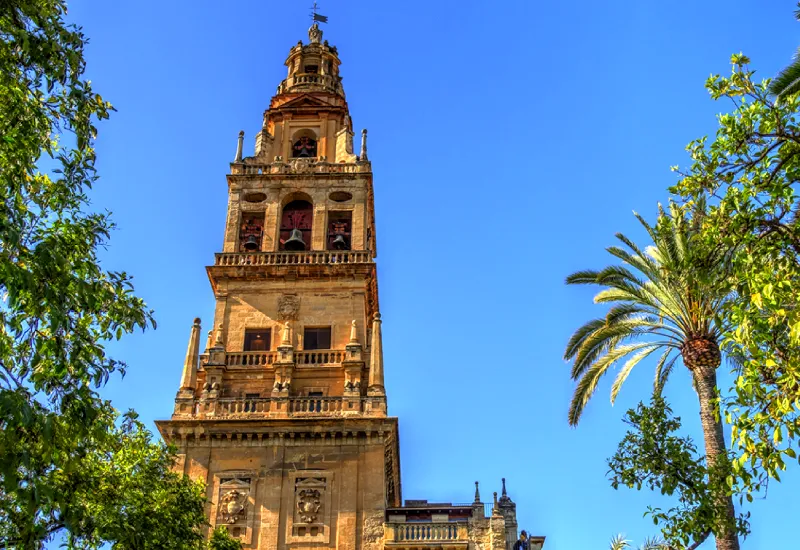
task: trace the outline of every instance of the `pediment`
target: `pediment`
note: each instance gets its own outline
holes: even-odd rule
[[[280,108],[293,107],[330,107],[330,104],[320,99],[309,94],[303,94],[298,97],[292,99],[280,105]]]
[[[234,479],[227,480],[223,483],[221,483],[221,487],[223,487],[226,489],[231,489],[235,488],[248,489],[250,488],[250,483],[242,480],[234,478]]]

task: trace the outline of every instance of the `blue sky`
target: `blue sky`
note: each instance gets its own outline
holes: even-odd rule
[[[637,368],[613,409],[607,401],[611,380],[605,380],[577,430],[568,428],[566,414],[572,386],[561,354],[572,329],[603,310],[591,302],[591,289],[566,288],[562,281],[571,271],[608,264],[605,250],[618,230],[642,240],[633,209],[651,218],[674,178],[667,167],[686,163],[685,143],[715,130],[715,115],[729,106],[712,102],[702,86],[709,74],[727,72],[730,53],[745,51],[761,77],[771,76],[790,59],[800,39],[791,1],[555,2],[403,1],[323,0],[325,38],[340,49],[344,84],[356,129],[368,127],[375,180],[381,304],[390,413],[400,417],[404,498],[470,502],[477,479],[487,502],[506,476],[511,497],[517,502],[520,527],[547,537],[546,550],[602,549],[617,531],[639,540],[656,531],[642,512],[658,499],[648,493],[609,488],[606,462],[624,433],[622,413],[649,394],[653,370],[647,363]],[[263,112],[285,72],[283,62],[290,47],[307,34],[309,2],[267,0],[240,2],[75,2],[69,14],[89,35],[88,72],[95,86],[119,111],[100,126],[98,150],[101,179],[93,196],[95,207],[111,209],[119,226],[104,257],[105,266],[133,273],[138,291],[155,310],[159,329],[125,338],[112,349],[129,363],[129,374],[103,391],[120,409],[135,408],[147,423],[170,415],[192,319],[199,315],[209,329],[214,303],[204,268],[221,247],[226,201],[226,174],[242,129],[250,152]],[[800,471],[796,466],[769,489],[769,498],[751,504],[753,533],[744,549],[777,548],[794,539]],[[669,397],[699,443],[696,398],[683,371],[670,382]]]

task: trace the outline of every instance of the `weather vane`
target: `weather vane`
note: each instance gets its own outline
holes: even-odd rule
[[[328,23],[328,17],[317,13],[318,7],[316,0],[311,8],[312,14],[312,21],[315,22]]]

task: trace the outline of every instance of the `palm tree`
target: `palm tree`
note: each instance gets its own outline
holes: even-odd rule
[[[800,91],[800,49],[798,49],[791,64],[784,68],[771,82],[769,88],[770,93],[775,94],[779,100],[781,96],[788,95]],[[800,9],[795,10],[795,18],[800,21]],[[800,2],[797,6],[800,8]]]
[[[652,228],[640,215],[636,215],[654,243],[643,251],[624,235],[616,234],[625,247],[610,246],[607,251],[624,264],[608,266],[600,271],[587,270],[572,274],[566,279],[567,284],[593,284],[604,288],[594,298],[595,303],[608,303],[612,305],[604,317],[590,321],[578,329],[569,340],[564,358],[573,362],[571,376],[577,383],[569,411],[569,424],[575,426],[602,376],[623,359],[627,357],[610,389],[612,405],[624,381],[638,363],[657,352],[655,392],[659,394],[679,358],[692,375],[698,398],[708,467],[728,458],[717,400],[716,370],[721,362],[720,342],[723,329],[719,313],[732,294],[724,270],[724,255],[701,246],[695,236],[703,215],[703,205],[698,206],[693,216],[687,216],[677,205],[671,204],[669,215],[659,206],[658,223]],[[732,528],[717,534],[717,550],[739,550],[738,537]],[[731,495],[719,495],[720,503],[725,506],[728,520],[733,522],[735,513]]]

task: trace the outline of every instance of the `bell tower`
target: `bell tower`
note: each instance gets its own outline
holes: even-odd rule
[[[243,132],[228,177],[228,209],[222,249],[207,272],[216,302],[213,324],[202,352],[200,319],[194,320],[172,419],[156,423],[163,437],[179,448],[178,470],[207,483],[211,526],[223,525],[247,547],[271,550],[297,548],[377,549],[383,546],[385,509],[401,504],[397,420],[387,416],[376,269],[376,236],[371,165],[367,157],[366,130],[362,131],[360,154],[353,153],[353,128],[343,88],[337,49],[323,40],[316,22],[309,31],[309,43],[293,46],[286,60],[287,73],[265,113],[252,156],[243,157]]]
[[[223,526],[248,549],[271,550],[423,550],[542,550],[545,538],[517,531],[516,505],[507,494],[504,478],[501,498],[482,503],[476,481],[474,502],[463,504],[401,499],[398,420],[387,415],[376,265],[376,232],[371,164],[367,155],[367,131],[362,130],[359,155],[354,153],[352,123],[343,88],[337,49],[324,40],[316,22],[309,30],[309,42],[294,45],[286,60],[287,73],[265,113],[252,156],[244,156],[244,132],[240,132],[235,156],[227,176],[228,206],[222,249],[206,269],[215,300],[214,318],[202,351],[201,321],[194,319],[171,420],[156,422],[162,437],[178,448],[177,470],[207,485],[207,516],[212,527]]]

